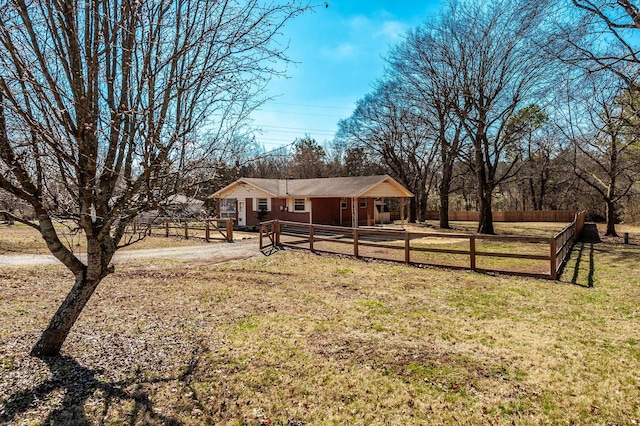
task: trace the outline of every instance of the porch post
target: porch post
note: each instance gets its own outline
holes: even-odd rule
[[[313,206],[312,199],[312,198],[309,198],[309,223],[312,224],[313,224],[313,216],[312,209],[313,211],[312,204]]]
[[[351,199],[352,215],[352,227],[357,229],[358,225],[358,200],[357,198],[353,198]]]
[[[401,197],[401,210],[400,214],[401,218],[401,222],[402,226],[404,226],[405,212],[405,197]]]

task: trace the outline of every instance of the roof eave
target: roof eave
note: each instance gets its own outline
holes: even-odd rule
[[[249,185],[267,194],[272,197],[276,198],[280,195],[275,194],[268,190],[254,183],[248,182],[242,178],[237,180],[209,196],[209,198],[220,198],[220,194],[235,186],[245,185]]]

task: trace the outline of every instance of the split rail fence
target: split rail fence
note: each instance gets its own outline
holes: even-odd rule
[[[202,239],[208,242],[212,240],[224,240],[229,242],[233,242],[233,221],[229,219],[208,218],[199,220],[195,219],[190,221],[186,220],[177,220],[174,218],[155,218],[147,220],[134,220],[127,232],[144,234],[150,236],[176,237],[188,239],[193,238]]]
[[[309,224],[276,220],[260,223],[260,250],[266,250],[272,247],[289,247],[364,258],[395,261],[410,264],[441,267],[551,279],[556,280],[584,226],[584,212],[579,212],[564,229],[552,237],[502,236],[477,234],[418,232],[364,228],[350,228]],[[509,259],[516,259],[515,264]]]

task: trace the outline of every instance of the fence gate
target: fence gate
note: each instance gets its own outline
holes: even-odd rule
[[[279,245],[277,229],[279,225],[277,221],[261,222],[259,230],[260,250],[263,254],[268,255],[279,249]]]

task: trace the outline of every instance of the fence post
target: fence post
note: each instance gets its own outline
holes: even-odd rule
[[[476,269],[476,239],[474,235],[470,235],[470,247],[469,251],[470,257],[470,267],[471,271],[475,271]]]
[[[185,238],[187,241],[189,237],[188,230],[188,222],[185,221]]]
[[[555,237],[550,239],[550,273],[551,279],[556,280],[557,278],[557,242]]]
[[[410,233],[406,231],[405,232],[405,263],[408,264],[410,263]]]
[[[167,220],[165,220],[165,237],[169,238],[169,221]]]
[[[311,252],[314,252],[314,229],[313,225],[310,225],[309,230],[309,248]]]
[[[133,228],[133,232],[134,234],[137,233],[137,220],[134,219],[132,224]]]
[[[353,227],[353,232],[354,250],[354,257],[359,257],[358,237],[358,230],[354,228]]]
[[[261,251],[263,248],[263,234],[265,227],[265,225],[261,223],[259,229],[259,247]]]
[[[208,218],[205,222],[205,241],[208,242],[210,241],[210,221]]]
[[[274,224],[275,240],[277,246],[280,247],[280,240],[281,226],[279,221],[277,219]]]
[[[228,242],[233,242],[233,223],[231,219],[227,219],[226,223],[227,241]]]

